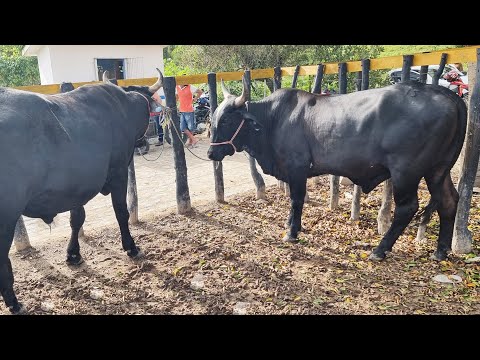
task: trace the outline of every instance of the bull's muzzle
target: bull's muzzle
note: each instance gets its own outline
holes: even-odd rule
[[[220,146],[210,146],[208,150],[207,155],[210,160],[217,161],[221,161],[223,160],[225,156],[234,154],[234,152],[231,146],[228,146],[222,145]]]

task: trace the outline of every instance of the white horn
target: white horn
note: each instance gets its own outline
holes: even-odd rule
[[[245,76],[242,77],[243,88],[241,96],[236,98],[234,102],[235,107],[238,107],[236,108],[243,106],[247,100],[249,92],[249,90]]]
[[[223,79],[221,79],[221,86],[224,98],[226,98],[231,95],[224,82],[223,83]]]
[[[157,82],[148,88],[149,92],[152,94],[153,94],[160,89],[163,85],[163,75],[161,71],[157,68],[156,69],[159,74]]]

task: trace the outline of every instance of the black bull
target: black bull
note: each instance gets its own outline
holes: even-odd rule
[[[83,86],[71,92],[53,95],[44,95],[0,87],[0,152],[2,156],[0,170],[0,291],[7,306],[14,314],[23,310],[13,290],[14,281],[11,264],[8,254],[13,240],[15,225],[21,215],[41,219],[50,224],[58,213],[71,210],[72,235],[67,250],[67,261],[77,264],[81,262],[78,240],[78,233],[85,219],[84,205],[99,193],[106,195],[111,193],[112,203],[121,233],[123,248],[132,259],[138,256],[140,250],[135,244],[129,230],[128,223],[129,216],[126,199],[128,176],[128,166],[132,159],[136,140],[142,137],[148,126],[152,96],[162,85],[163,75],[159,72],[158,82],[151,86],[131,86],[123,88],[110,83],[104,75],[104,84]]]
[[[392,178],[395,206],[394,218],[390,228],[369,258],[373,260],[382,260],[414,216],[418,209],[418,185],[421,179],[425,178],[432,199],[424,210],[422,223],[427,224],[433,211],[437,210],[440,218],[440,229],[437,248],[432,258],[439,260],[445,259],[451,246],[454,223],[459,196],[451,180],[450,171],[460,154],[466,131],[467,110],[463,100],[451,91],[443,87],[411,82],[344,95],[322,96],[295,89],[281,89],[259,102],[246,102],[248,89],[245,83],[242,95],[238,97],[230,95],[222,82],[225,99],[214,113],[211,134],[211,145],[207,153],[210,159],[220,161],[227,155],[233,155],[235,151],[246,151],[257,160],[264,172],[290,184],[291,208],[287,223],[289,230],[284,240],[294,242],[301,227],[301,217],[306,189],[307,178],[324,174],[330,174],[348,177],[367,194],[386,179]]]

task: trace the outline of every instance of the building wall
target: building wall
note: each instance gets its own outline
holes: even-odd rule
[[[41,84],[48,84],[66,82],[86,82],[99,80],[98,78],[95,58],[106,58],[125,59],[125,78],[136,78],[157,77],[158,74],[155,69],[157,67],[162,71],[164,70],[163,57],[163,45],[47,45],[42,48],[38,55],[41,78]]]
[[[38,60],[39,69],[41,84],[49,84],[53,83],[53,77],[51,64],[50,57],[50,51],[48,46],[44,46],[39,49],[39,50],[37,58]]]

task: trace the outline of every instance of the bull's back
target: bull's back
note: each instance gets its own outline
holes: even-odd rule
[[[14,197],[17,202],[26,205],[26,215],[34,217],[42,217],[46,214],[59,213],[84,204],[99,192],[106,180],[111,155],[112,141],[111,119],[101,110],[90,109],[81,104],[70,104],[49,102],[34,94],[20,93],[14,101],[6,101],[0,97],[0,110],[3,110],[0,122],[0,151],[4,154],[2,167],[7,170],[0,175],[3,184],[8,183],[7,187],[14,191],[15,195],[2,194],[3,198]],[[16,190],[21,187],[22,191]]]
[[[388,167],[402,159],[405,167],[414,162],[420,167],[430,166],[432,162],[441,162],[443,157],[455,157],[451,153],[457,150],[458,126],[463,120],[458,119],[459,109],[462,105],[451,91],[438,86],[432,86],[415,83],[406,83],[344,95],[328,97],[315,97],[315,103],[307,97],[307,101],[302,104],[305,108],[305,119],[301,119],[305,127],[305,137],[312,154],[314,166],[330,173],[341,173],[347,176],[378,165]]]

